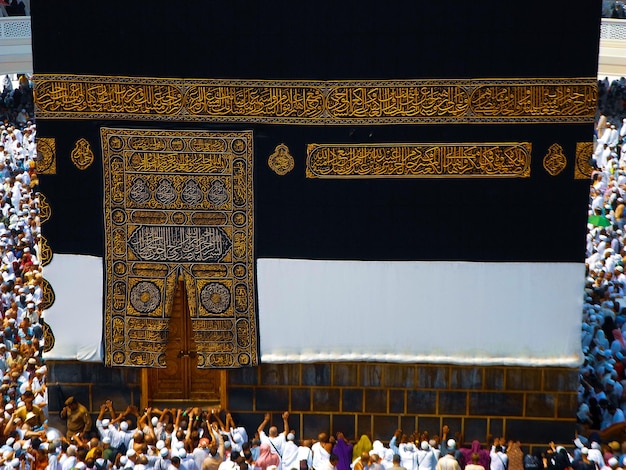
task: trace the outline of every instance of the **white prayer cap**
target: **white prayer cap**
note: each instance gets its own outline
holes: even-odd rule
[[[422,441],[421,444],[421,449],[425,451],[426,450],[428,450],[429,446],[428,442],[426,441]]]
[[[77,462],[74,468],[78,470],[82,470],[86,468],[86,464],[83,462],[79,462],[81,461]]]
[[[409,452],[413,452],[415,450],[415,446],[411,443],[407,443],[405,447],[405,450]]]
[[[184,446],[184,442],[182,441],[177,441],[175,445],[176,448],[179,449],[183,448]]]
[[[447,447],[451,450],[456,448],[456,441],[453,439],[449,439],[447,442]]]
[[[615,467],[618,465],[618,460],[614,457],[613,457],[608,460],[608,464],[609,466],[614,468]]]
[[[136,451],[133,449],[128,449],[126,453],[127,458],[128,457],[132,457],[136,455]]]
[[[165,448],[167,447],[162,447],[164,448],[161,448],[159,453],[161,457],[165,458],[166,457],[167,457],[169,453],[169,449]]]
[[[128,458],[124,455],[120,457],[120,464],[123,466],[127,464],[128,460]]]
[[[185,459],[187,457],[187,453],[185,449],[183,448],[182,448],[178,450],[178,457],[182,459]]]
[[[102,439],[103,444],[110,444],[111,442],[111,438],[108,436],[107,436]]]
[[[151,422],[153,426],[156,426],[158,423],[158,419],[155,415],[155,417],[152,417]]]
[[[581,450],[581,453],[585,455],[588,454],[589,450],[587,447],[583,447]]]
[[[158,440],[156,443],[156,448],[159,450],[163,449],[165,446],[165,442],[162,440]]]
[[[126,421],[122,421],[120,424],[120,429],[123,431],[127,431],[128,429],[128,423]]]
[[[287,440],[292,441],[296,440],[295,439],[295,435],[292,433],[288,433],[287,438]]]

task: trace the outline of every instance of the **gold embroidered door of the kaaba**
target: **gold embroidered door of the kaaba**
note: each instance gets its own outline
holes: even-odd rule
[[[220,369],[253,366],[258,363],[256,314],[254,293],[253,154],[252,131],[208,131],[123,129],[101,128],[104,181],[105,262],[105,363],[110,366],[166,368],[166,351],[181,338],[194,337],[194,357],[188,357],[191,349],[186,346],[180,348],[183,360],[194,364],[199,369]],[[172,319],[174,296],[182,279],[185,286],[185,311],[179,333]]]
[[[169,325],[168,338],[165,355],[165,368],[155,368],[147,369],[147,388],[147,402],[151,405],[172,405],[182,401],[186,403],[196,403],[205,406],[218,407],[224,404],[224,393],[225,371],[214,369],[198,369],[197,346],[194,340],[192,325],[184,282],[179,281],[176,288]]]

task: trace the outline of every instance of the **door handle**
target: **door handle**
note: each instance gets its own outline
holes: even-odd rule
[[[178,358],[186,357],[193,358],[197,357],[197,352],[195,351],[186,351],[180,350],[177,355]]]

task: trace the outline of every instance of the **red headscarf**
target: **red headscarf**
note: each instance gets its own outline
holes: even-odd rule
[[[280,464],[280,460],[278,455],[271,452],[270,444],[262,443],[259,448],[259,456],[256,462],[256,466],[264,470],[269,466],[272,465],[278,466]]]

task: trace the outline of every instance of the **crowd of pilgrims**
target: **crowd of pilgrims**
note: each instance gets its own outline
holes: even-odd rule
[[[0,391],[2,398],[0,414],[0,427],[5,435],[18,428],[34,422],[34,418],[43,423],[46,419],[48,398],[46,381],[47,371],[42,355],[44,349],[43,316],[40,310],[43,298],[43,278],[39,252],[40,236],[39,204],[35,166],[37,157],[35,141],[37,127],[27,114],[27,108],[32,110],[32,85],[27,76],[22,76],[15,87],[8,76],[3,78],[0,100],[0,317],[2,324],[0,331]],[[31,432],[44,432],[42,428],[32,427]]]
[[[299,439],[289,424],[289,412],[284,412],[277,423],[271,423],[272,416],[268,413],[253,434],[237,424],[230,413],[216,410],[147,408],[140,412],[132,405],[117,413],[110,400],[102,404],[95,423],[96,432],[92,432],[92,421],[86,408],[70,396],[63,411],[68,421],[66,434],[49,433],[44,437],[11,435],[4,447],[8,466],[33,466],[38,469],[63,470],[79,469],[188,470],[438,470],[535,470],[545,469],[565,470],[573,466],[578,470],[593,470],[599,460],[605,470],[615,470],[621,453],[611,447],[608,454],[601,454],[594,444],[589,450],[583,446],[573,456],[551,442],[545,449],[526,454],[519,443],[495,437],[485,449],[477,439],[468,447],[459,447],[450,429],[445,425],[437,436],[426,432],[407,434],[397,429],[386,445],[380,440],[371,441],[367,434],[354,441],[340,431],[331,436],[323,431],[314,439]],[[16,449],[23,454],[24,465],[17,456]]]
[[[4,182],[0,188],[0,315],[4,326],[0,332],[0,374],[2,401],[0,412],[0,470],[31,470],[114,469],[133,468],[137,470],[292,470],[384,470],[394,467],[409,470],[525,470],[546,469],[605,470],[626,468],[626,417],[626,309],[626,250],[624,233],[626,222],[626,79],[599,82],[599,112],[593,156],[586,255],[587,276],[583,308],[582,343],[585,360],[581,370],[577,419],[579,431],[568,450],[551,443],[529,454],[516,442],[492,438],[484,448],[478,440],[466,448],[459,446],[463,436],[453,434],[445,425],[437,434],[424,431],[408,434],[399,430],[384,443],[364,435],[357,440],[338,432],[334,436],[323,432],[315,438],[299,438],[289,426],[289,414],[284,412],[280,431],[272,422],[269,414],[252,434],[237,424],[228,412],[196,409],[138,409],[132,405],[117,413],[111,401],[102,404],[94,424],[86,407],[70,396],[61,414],[67,425],[65,433],[48,427],[46,369],[42,356],[44,346],[42,300],[43,277],[40,262],[40,232],[38,184],[36,172],[36,125],[32,116],[32,84],[27,76],[20,76],[17,87],[5,76],[0,103],[0,176]]]

